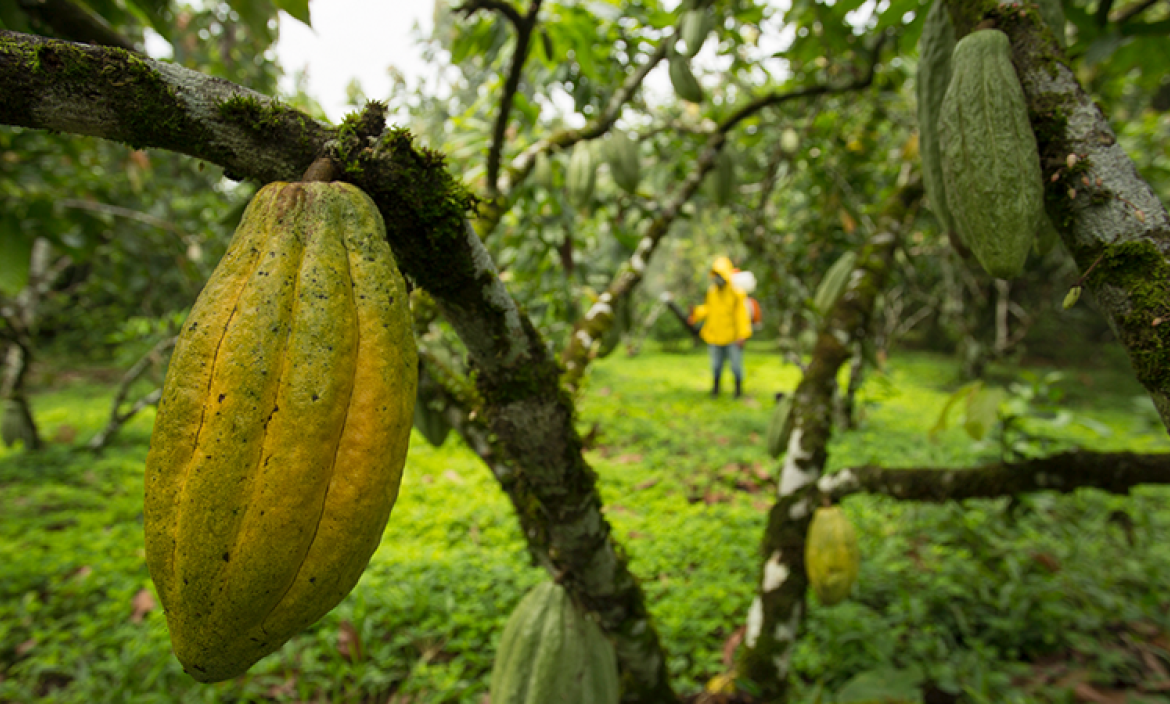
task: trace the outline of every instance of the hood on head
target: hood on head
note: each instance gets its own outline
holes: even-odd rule
[[[734,270],[731,260],[727,256],[722,256],[715,259],[709,273],[717,274],[722,277],[725,281],[731,281]]]

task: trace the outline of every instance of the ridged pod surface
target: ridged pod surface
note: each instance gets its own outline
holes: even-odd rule
[[[794,424],[794,418],[792,414],[795,398],[791,395],[787,395],[777,403],[770,418],[767,433],[767,452],[770,457],[777,458],[785,452],[789,441]]]
[[[254,196],[227,251],[190,312],[171,359],[146,462],[144,518],[147,565],[164,607],[175,654],[191,676],[206,683],[235,677],[333,608],[355,585],[377,546],[395,500],[409,441],[418,368],[404,283],[388,246],[381,217],[367,195],[347,183],[269,183]]]
[[[938,121],[939,111],[951,78],[951,62],[956,40],[950,17],[942,0],[935,0],[925,20],[919,43],[919,59],[916,86],[920,152],[923,168],[923,181],[929,207],[947,231],[956,231],[948,206],[942,171]]]
[[[735,159],[729,146],[725,145],[716,157],[714,167],[708,176],[711,196],[717,205],[724,206],[730,203],[736,191]]]
[[[856,264],[857,254],[851,250],[841,255],[828,270],[818,286],[814,296],[814,307],[820,315],[825,317],[843,293]]]
[[[825,605],[835,605],[848,597],[859,574],[860,553],[855,532],[852,525],[838,506],[817,508],[811,521],[806,539],[805,567],[809,581],[820,602]]]
[[[709,34],[712,27],[712,22],[705,9],[687,11],[683,16],[680,25],[680,35],[686,47],[679,53],[689,58],[693,57],[698,53]]]
[[[702,103],[704,95],[702,88],[692,71],[686,58],[676,55],[669,60],[669,68],[668,73],[670,81],[677,95],[684,100],[695,103]]]
[[[619,683],[614,649],[596,624],[576,608],[563,588],[552,582],[544,582],[532,589],[521,601],[505,625],[491,674],[490,695],[492,704],[617,704],[619,697]]]
[[[635,193],[641,177],[639,147],[637,142],[621,131],[614,131],[608,139],[605,152],[612,177],[619,187],[629,193]]]
[[[585,142],[579,142],[574,145],[570,158],[566,178],[566,186],[570,202],[579,207],[583,207],[588,204],[593,194],[596,180],[596,164],[594,160],[591,145]]]
[[[1037,144],[1028,117],[1024,94],[1012,65],[1009,38],[1000,30],[986,29],[973,32],[957,42],[952,61],[952,79],[942,103],[939,118],[943,174],[949,209],[964,240],[985,270],[994,277],[1008,280],[1021,274],[1043,214],[1043,189]]]

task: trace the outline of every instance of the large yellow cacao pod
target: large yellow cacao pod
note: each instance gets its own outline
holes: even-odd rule
[[[820,602],[825,605],[835,605],[848,597],[858,576],[860,564],[860,554],[855,531],[852,525],[838,506],[817,508],[811,521],[806,540],[805,568],[809,581]]]
[[[174,652],[188,673],[201,682],[233,678],[330,610],[354,587],[378,543],[397,494],[410,436],[418,368],[404,283],[386,241],[383,222],[370,198],[348,183],[269,183],[252,200],[226,253],[195,304],[183,328],[170,363],[146,463],[144,520],[147,564],[165,610]]]

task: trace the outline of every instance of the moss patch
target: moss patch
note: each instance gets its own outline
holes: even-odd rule
[[[1154,244],[1145,240],[1115,244],[1107,248],[1100,263],[1088,280],[1093,287],[1108,286],[1127,291],[1130,304],[1129,311],[1117,318],[1118,331],[1128,349],[1138,379],[1148,389],[1170,395],[1170,277],[1170,265]]]

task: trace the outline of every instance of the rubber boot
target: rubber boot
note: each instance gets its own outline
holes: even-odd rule
[[[713,399],[719,395],[720,384],[720,380],[717,376],[714,380],[712,388],[710,395]]]
[[[735,390],[734,396],[737,400],[742,397],[742,380],[736,377],[735,382]]]

